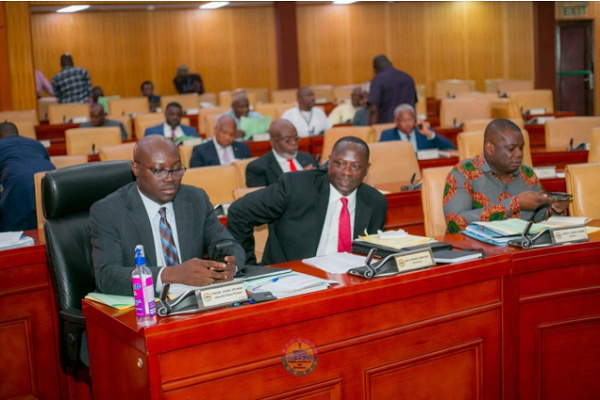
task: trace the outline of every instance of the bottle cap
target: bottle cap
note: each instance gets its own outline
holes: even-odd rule
[[[142,266],[146,265],[144,249],[143,245],[139,244],[135,247],[135,265],[138,266]]]

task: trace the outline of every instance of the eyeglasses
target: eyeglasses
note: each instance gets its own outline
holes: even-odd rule
[[[134,161],[135,163],[144,167],[152,172],[156,178],[163,180],[167,178],[170,173],[173,179],[181,179],[186,171],[185,167],[170,170],[164,169],[154,169],[147,166],[137,161]]]
[[[294,142],[297,143],[299,142],[300,138],[301,137],[297,136],[295,137],[277,138],[278,141],[282,141],[286,144],[290,144]]]

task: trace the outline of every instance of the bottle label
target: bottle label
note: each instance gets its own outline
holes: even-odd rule
[[[156,316],[156,311],[153,281],[151,273],[148,275],[144,274],[142,278],[139,276],[132,277],[133,290],[135,305],[136,317]],[[144,279],[145,287],[145,293],[142,286],[142,279]]]

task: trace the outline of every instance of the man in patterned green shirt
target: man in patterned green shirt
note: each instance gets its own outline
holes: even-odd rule
[[[484,151],[474,159],[464,160],[455,166],[447,177],[444,192],[444,210],[448,231],[453,233],[465,229],[468,224],[475,221],[489,221],[516,218],[538,222],[553,214],[560,215],[565,213],[569,201],[558,201],[547,196],[532,168],[522,164],[524,141],[520,128],[508,119],[498,119],[491,122],[486,128],[484,136]]]

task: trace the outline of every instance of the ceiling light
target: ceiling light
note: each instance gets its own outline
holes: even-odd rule
[[[220,2],[209,2],[198,7],[201,9],[215,9],[223,7],[228,5],[230,3],[226,1],[222,1]]]
[[[337,0],[333,1],[333,4],[338,5],[342,5],[351,4],[356,2],[359,0]]]
[[[58,10],[55,12],[62,13],[68,13],[77,12],[83,10],[84,10],[90,7],[89,5],[72,5],[74,6],[69,6]]]

